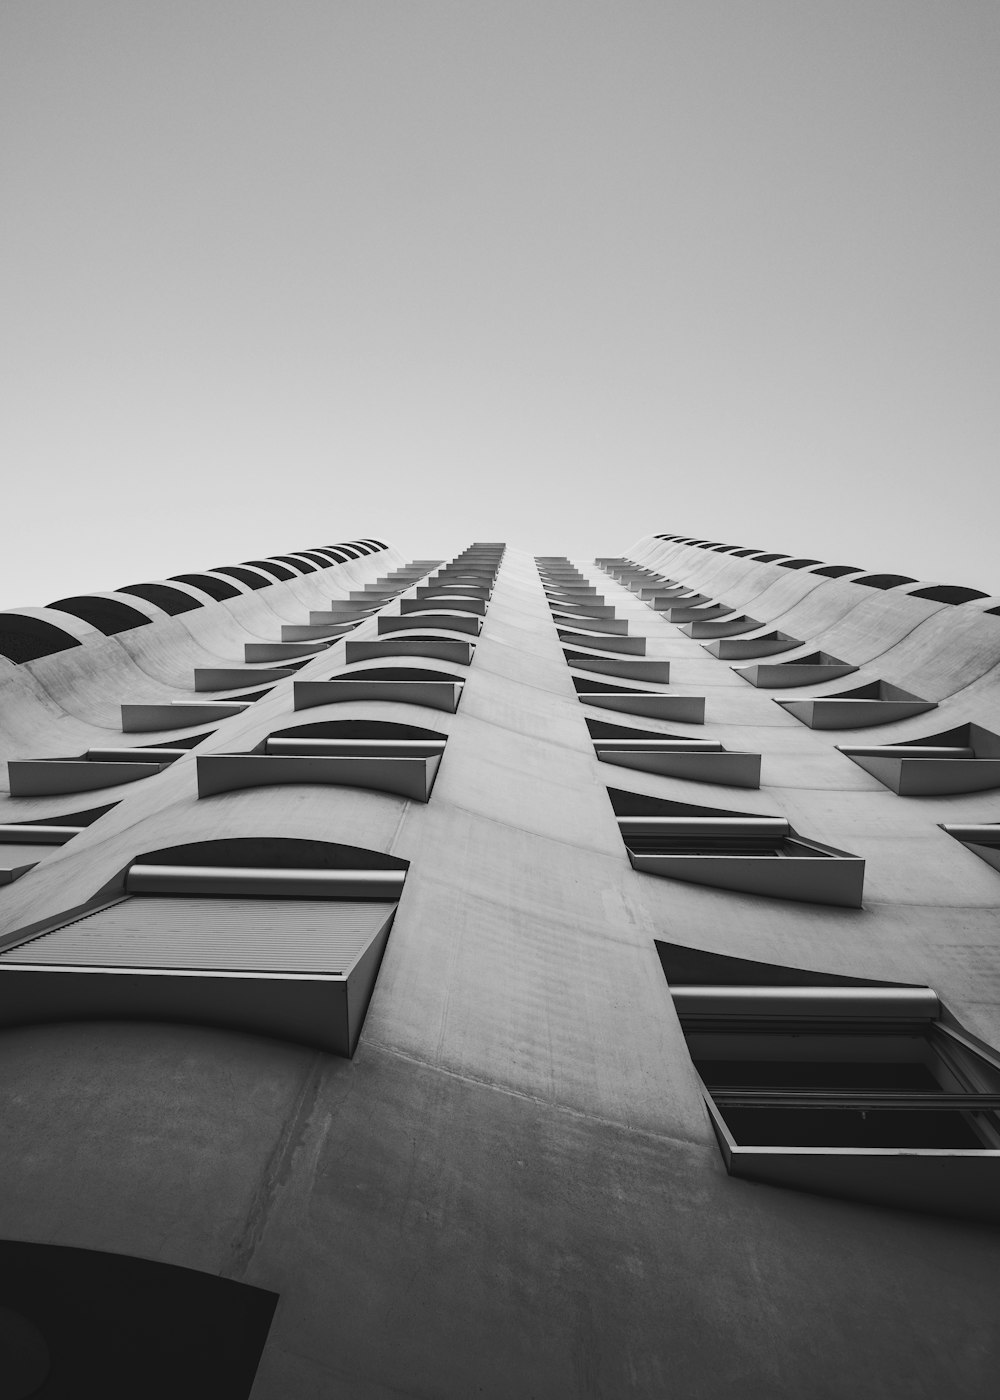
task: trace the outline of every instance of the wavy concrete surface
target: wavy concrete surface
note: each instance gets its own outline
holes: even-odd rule
[[[706,696],[706,724],[691,731],[764,756],[760,792],[704,786],[600,764],[585,721],[602,713],[579,702],[534,561],[511,549],[501,569],[455,715],[404,705],[355,702],[292,714],[290,679],[242,714],[218,724],[199,752],[239,752],[294,722],[367,718],[430,726],[449,736],[430,802],[314,785],[246,790],[197,801],[193,754],[124,792],[115,809],[0,896],[0,928],[7,932],[89,898],[139,853],[181,841],[267,833],[343,842],[408,859],[409,873],[357,1054],[352,1062],[210,1028],[128,1024],[39,1026],[0,1034],[0,1089],[5,1101],[0,1229],[11,1235],[145,1255],[248,1281],[281,1293],[253,1400],[319,1397],[706,1397],[986,1397],[995,1385],[998,1231],[750,1184],[726,1176],[655,950],[654,939],[843,975],[928,983],[979,1036],[1000,1043],[997,873],[939,830],[937,821],[1000,818],[1000,795],[905,801],[835,751],[836,735],[809,731],[588,560],[574,562],[672,673],[666,692]],[[786,816],[799,831],[868,861],[863,910],[810,906],[666,881],[631,870],[607,793],[609,786],[701,805]],[[49,748],[56,720],[98,732],[135,665],[123,652],[105,683],[95,676],[73,715],[51,698],[73,689],[24,677],[21,724]],[[885,677],[926,694],[938,664],[918,650],[910,672]],[[316,678],[344,671],[341,642],[297,673]],[[885,654],[902,647],[895,599],[886,609]],[[913,722],[914,733],[947,727],[950,702]],[[614,722],[660,733],[689,732],[676,725],[614,715]],[[918,624],[941,633],[960,609],[936,608]],[[975,637],[1000,641],[1000,618],[980,617]],[[667,550],[648,542],[630,552],[652,568]],[[998,727],[981,688],[982,707],[962,717]],[[661,571],[684,579],[677,549]],[[773,596],[788,608],[796,573]],[[375,617],[350,635],[376,636]]]

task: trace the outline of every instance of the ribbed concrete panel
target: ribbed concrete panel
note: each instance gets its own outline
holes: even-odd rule
[[[151,897],[126,899],[45,934],[2,955],[0,963],[43,965],[259,972],[345,974],[388,922],[396,905],[390,902]]]

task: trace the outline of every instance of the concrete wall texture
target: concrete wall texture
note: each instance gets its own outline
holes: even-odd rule
[[[975,724],[1000,734],[1000,618],[990,598],[954,603],[916,596],[912,584],[878,587],[650,535],[616,561],[539,561],[513,549],[470,546],[416,634],[384,626],[439,577],[437,560],[410,562],[388,546],[216,600],[173,615],[131,594],[150,622],[109,634],[77,617],[35,619],[69,629],[73,645],[25,660],[0,658],[4,759],[77,758],[91,750],[205,739],[151,776],[98,789],[0,798],[4,830],[106,806],[110,809],[0,890],[0,954],[110,889],[138,856],[185,843],[250,837],[324,841],[408,863],[399,905],[354,1057],[203,1021],[45,1017],[13,1025],[17,978],[0,973],[0,1237],[139,1255],[257,1285],[281,1295],[252,1393],[254,1400],[560,1397],[993,1397],[1000,1353],[1000,1232],[991,1221],[786,1188],[729,1176],[658,954],[656,941],[812,973],[930,987],[975,1042],[1000,1047],[1000,871],[940,826],[1000,822],[1000,790],[902,797],[835,746],[886,746]],[[632,869],[607,789],[654,799],[786,819],[800,835],[865,860],[859,909],[662,878]],[[198,756],[249,753],[280,729],[345,721],[418,726],[447,738],[429,800],[328,782],[281,783],[197,797]],[[859,670],[797,689],[756,688],[636,593],[646,577],[673,581],[760,623],[747,637],[778,630],[796,641],[779,662],[822,651]],[[551,603],[567,562],[645,645],[645,659],[670,663],[669,683],[638,681],[568,665]],[[761,755],[759,791],[616,766],[597,759],[587,719]],[[351,630],[263,688],[253,675],[211,693],[195,690],[194,668],[243,668],[246,644],[268,643],[357,592]],[[397,666],[462,682],[455,712],[390,697],[293,708],[296,684]],[[775,700],[836,695],[877,680],[937,704],[919,716],[838,733],[808,727]],[[597,678],[628,690],[706,700],[703,726],[588,704],[573,681]],[[215,699],[267,691],[229,717],[123,734],[120,705]],[[417,636],[407,657],[346,662],[347,642]],[[470,663],[420,657],[420,636],[476,643]],[[448,624],[448,596],[486,604],[478,637]],[[983,1150],[984,1169],[1000,1173],[1000,1154]],[[461,585],[462,571],[496,575]]]

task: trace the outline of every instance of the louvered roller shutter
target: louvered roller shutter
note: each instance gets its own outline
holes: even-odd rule
[[[0,955],[2,962],[41,965],[345,975],[390,919],[396,903],[371,901],[249,899],[147,896],[125,899],[44,934]]]
[[[292,1040],[341,1056],[354,1054],[396,908],[396,901],[153,895],[130,896],[69,921],[0,952],[0,1026],[67,1020],[149,1020],[197,1023]]]

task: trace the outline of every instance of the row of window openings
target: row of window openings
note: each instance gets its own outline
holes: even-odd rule
[[[71,968],[84,975],[70,987],[76,1013],[104,1018],[121,1013],[123,995],[131,1013],[194,1019],[297,1039],[334,1053],[353,1054],[405,876],[406,862],[379,853],[321,843],[262,838],[193,844],[137,859],[86,906],[27,938],[8,937],[0,954],[0,974],[26,974],[16,986],[19,994],[0,1001],[0,1018],[9,1024],[46,1018],[46,972]],[[267,780],[348,782],[426,800],[446,745],[446,735],[417,727],[368,721],[345,721],[293,727],[266,736],[250,755],[197,755],[200,797],[261,782],[259,763],[279,767]],[[60,846],[112,809],[108,807],[0,829],[0,843],[21,852],[9,879],[34,866],[23,859],[32,840],[44,850]],[[210,736],[202,734],[142,753],[166,767]],[[133,752],[93,750],[87,761],[143,765]],[[205,974],[204,989],[192,999],[190,981],[176,981],[176,972]],[[275,952],[273,900],[281,899],[284,938]],[[125,907],[136,896],[153,897],[138,911]],[[268,996],[260,998],[259,980],[270,980]],[[165,947],[171,948],[170,966],[162,966]],[[136,973],[159,972],[153,980]]]
[[[892,790],[901,795],[942,795],[978,791],[1000,786],[1000,736],[973,722],[946,731],[886,745],[837,745],[838,749]],[[936,703],[880,679],[841,692],[806,700],[775,700],[799,721],[815,729],[867,728],[912,718],[936,708]],[[816,684],[859,669],[818,651],[790,662],[733,669],[756,685],[772,687]],[[705,648],[722,657],[739,643],[722,641]],[[789,648],[802,643],[784,637],[781,642],[771,641],[770,646]],[[657,593],[659,583],[639,588],[640,596]],[[765,637],[744,644],[749,648],[769,644]],[[671,579],[663,583],[680,588]],[[691,635],[691,623],[684,630]]]
[[[633,570],[603,565],[609,573],[693,639],[703,639],[703,648],[718,659],[733,660],[773,656],[805,645],[801,640],[778,630],[762,633],[758,630],[766,624],[689,589],[675,581],[661,578],[644,569],[638,578]],[[935,703],[879,679],[837,694],[805,702],[780,702],[797,718],[813,728],[864,727],[896,721],[935,708]],[[757,688],[790,688],[819,684],[855,673],[859,667],[819,650],[784,662],[755,664],[732,669]],[[741,636],[750,630],[759,632],[752,639]]]
[[[793,569],[808,569],[819,576],[838,578],[856,575],[851,582],[883,590],[905,587],[918,582],[915,578],[891,573],[869,574],[856,566],[828,565],[818,560],[761,551],[755,548],[746,548],[686,537],[660,534],[653,537],[664,541],[721,553],[729,553],[734,557],[751,559],[755,563],[775,563],[784,568]],[[911,596],[953,605],[989,597],[988,593],[968,587],[953,585],[927,585],[912,591]],[[1000,613],[999,608],[985,610],[994,614]]]
[[[243,985],[231,983],[210,1018],[219,1023],[296,1037],[341,1054],[352,1054],[401,890],[406,863],[384,855],[321,843],[264,839],[195,844],[133,862],[123,877],[123,891],[105,903],[108,888],[97,894],[97,908],[31,937],[31,951],[22,953],[15,937],[0,956],[0,972],[39,972],[39,967],[75,966],[74,957],[126,975],[161,961],[158,922],[146,905],[138,922],[118,906],[134,895],[226,897],[230,915],[233,897],[296,899],[281,915],[296,965],[262,970],[246,965],[246,936],[254,946],[254,916],[245,906],[239,911],[237,949],[167,934],[167,944],[179,952],[172,968],[186,972],[315,973],[315,980],[303,988],[282,978],[265,1002]],[[347,783],[427,801],[448,737],[430,729],[373,721],[344,721],[295,726],[265,737],[250,755],[195,755],[200,797],[274,781]],[[112,806],[0,828],[0,881],[15,879],[111,810]],[[210,732],[152,748],[90,750],[83,761],[92,772],[124,769],[133,778],[164,769],[208,738]],[[76,989],[92,1014],[108,1015],[104,994],[116,984],[89,976]],[[158,1008],[172,1003],[168,968],[162,980],[135,982],[132,990],[150,994]],[[32,985],[21,980],[18,1017],[32,1019]],[[318,850],[325,860],[319,869],[308,866],[308,852]],[[49,937],[86,923],[83,942],[74,935]],[[333,948],[339,967],[311,965],[317,958],[328,961]],[[491,570],[479,570],[492,587],[502,552]],[[159,913],[171,924],[176,922],[176,907]],[[273,911],[265,910],[265,928],[273,928]],[[217,858],[228,853],[235,865],[220,865]],[[79,766],[74,760],[62,760],[64,771]],[[314,908],[316,899],[339,901]],[[102,930],[112,941],[102,949]],[[224,990],[212,978],[210,991]],[[306,911],[305,925],[293,916]],[[196,918],[211,913],[198,907]],[[49,760],[49,772],[61,761]]]
[[[608,789],[632,867],[644,873],[760,895],[860,908],[863,893],[864,861],[850,853],[800,835],[782,818],[707,808]],[[760,777],[760,754],[726,752],[723,745],[587,722],[600,761],[676,778],[758,788]],[[581,701],[668,718],[672,697],[656,695],[657,708],[642,705],[637,693],[603,694],[600,684],[574,680]],[[543,581],[568,586],[575,580],[586,587],[584,576],[570,564],[544,566]],[[690,717],[703,722],[703,699],[697,714]]]
[[[411,571],[397,570],[389,578],[352,593],[349,599],[332,604],[329,611],[310,613],[310,623],[283,627],[282,635],[292,639],[333,626],[337,629],[317,650],[266,671],[260,666],[205,669],[195,680],[205,690],[225,689],[228,693],[222,698],[175,701],[164,704],[123,704],[121,725],[126,733],[183,727],[237,714],[268,690],[246,692],[237,682],[286,679],[320,653],[426,575],[425,560]],[[463,684],[452,675],[427,668],[367,667],[363,670],[341,674],[325,681],[296,681],[293,688],[295,710],[323,704],[362,699],[415,703],[454,713]],[[440,603],[443,590],[462,593],[463,600],[478,599],[487,607],[500,560],[459,556],[418,587],[414,604]],[[421,616],[380,620],[380,630],[402,632],[434,624],[427,612]],[[459,608],[449,619],[449,629],[479,633],[481,613]],[[425,644],[425,651],[449,644],[460,664],[468,664],[470,644],[435,636]],[[399,637],[396,656],[412,655],[412,638]],[[392,641],[368,644],[387,655]]]
[[[568,632],[560,623],[566,616],[564,603],[572,601],[581,626],[588,626],[588,615],[602,619],[615,612],[569,561],[537,561],[563,648],[564,659],[573,670],[605,675],[616,680],[635,680],[662,685],[670,684],[669,661],[645,660],[645,637]],[[760,754],[727,751],[720,742],[597,723],[587,719],[598,759],[631,768],[695,781],[756,788],[760,780]],[[573,675],[573,684],[581,703],[621,713],[679,723],[704,724],[705,697],[681,696]],[[623,639],[636,645],[639,660],[618,650]],[[588,651],[570,649],[585,645]]]
[[[896,793],[911,796],[945,795],[983,790],[1000,786],[1000,736],[971,722],[933,735],[886,745],[837,745],[838,749]],[[616,747],[598,753],[602,760],[691,780],[702,780],[714,763],[722,781],[750,786],[759,786],[759,755],[728,755],[724,758],[690,758],[684,749],[693,749],[698,741],[680,741],[674,736],[657,740],[653,734],[629,736],[626,730],[614,734],[609,726],[607,736]],[[936,706],[886,682],[873,682],[844,694],[803,701],[776,701],[797,718],[817,729],[860,727],[905,719],[932,709]],[[979,823],[974,825],[942,824],[943,828],[996,868],[1000,843],[1000,824]],[[748,759],[757,761],[757,781],[741,783],[741,773]]]
[[[165,745],[92,749],[77,757],[12,761],[8,765],[12,797],[90,791],[155,775],[208,736],[204,733]],[[347,752],[331,737],[324,752],[298,753],[299,762],[283,766],[282,771],[303,773],[298,780],[341,783],[366,774],[370,781],[350,785],[370,786],[427,801],[440,757],[411,751],[405,763],[399,747],[377,753]],[[463,684],[452,675],[427,668],[369,667],[362,672],[347,672],[326,682],[308,683],[293,696],[296,710],[350,698],[410,700],[455,712]],[[468,666],[472,660],[472,644],[430,635],[348,645],[347,664],[370,661],[374,655],[428,655]],[[197,759],[200,795],[275,780],[276,765],[259,763],[260,757],[278,757],[266,752],[255,761],[244,755],[221,755]],[[477,590],[483,596],[456,600],[476,603],[476,612],[459,611],[452,616],[429,612],[379,620],[379,632],[406,631],[444,620],[450,628],[478,632],[497,568],[499,558],[492,569],[479,567],[479,577],[487,582]],[[186,721],[194,718],[185,702],[172,702],[170,707],[123,706],[123,711],[154,711],[144,717],[147,725],[163,726],[165,709]],[[394,584],[406,573],[403,587],[376,587],[372,594],[380,606],[412,584],[414,570],[396,570]],[[438,596],[446,596],[454,574],[475,577],[454,563],[439,572]],[[267,691],[236,697],[234,704],[208,701],[207,705],[238,713]],[[273,672],[254,671],[257,678],[276,679],[289,675],[311,658],[307,657]],[[233,682],[239,673],[210,672],[208,682]],[[418,747],[426,732],[417,730],[410,738]],[[420,606],[436,607],[433,599],[413,600]],[[354,734],[349,742],[361,744],[361,736]],[[373,742],[385,742],[384,733]],[[310,768],[316,778],[304,776]]]
[[[171,617],[203,607],[206,597],[219,601],[240,596],[243,590],[230,581],[236,577],[246,588],[258,589],[373,553],[389,547],[375,539],[305,551],[297,555],[277,556],[275,560],[256,560],[242,566],[223,566],[211,572],[180,574],[167,581],[152,581],[123,586],[115,592],[143,599]],[[77,646],[80,640],[51,622],[16,612],[0,613],[0,654],[19,664]],[[149,624],[154,619],[118,598],[101,595],[81,595],[53,601],[47,607],[76,617],[107,636]],[[185,584],[185,589],[173,588],[173,583]]]
[[[887,1036],[882,1025],[869,1024],[861,1034],[817,1021],[794,1024],[786,987],[772,999],[770,1023],[758,1013],[767,1009],[767,987],[743,997],[740,989],[677,987],[675,998],[719,1140],[731,1172],[766,1177],[766,1161],[789,1148],[887,1150],[903,1147],[932,1148],[932,1172],[940,1149],[979,1153],[1000,1148],[1000,1065],[981,1060],[972,1047],[927,1018],[913,1034],[896,1022]],[[637,869],[757,892],[859,905],[864,864],[848,854],[802,838],[782,819],[707,809],[608,790],[631,861]],[[670,762],[702,744],[637,732],[588,720],[594,745],[604,762],[645,763],[639,747]],[[859,1186],[849,1171],[843,1180],[844,1194],[866,1194],[864,1175]],[[933,1205],[940,1183],[916,1187],[916,1204],[929,1194]],[[787,1179],[788,1159],[782,1155],[777,1181]],[[818,890],[815,872],[832,859]],[[970,1207],[974,1214],[985,1209],[981,1192]],[[982,829],[964,829],[956,835],[982,838]],[[755,1023],[746,1024],[748,1001],[758,1014]],[[813,1185],[816,1173],[805,1170],[802,1185]],[[720,861],[728,865],[727,878],[718,879]],[[558,584],[565,587],[572,577],[563,569]],[[785,872],[791,872],[792,884],[781,889]],[[990,850],[1000,865],[1000,842]],[[888,1183],[890,1200],[899,1185]],[[956,732],[952,742],[970,737]]]
[[[847,852],[800,836],[784,819],[699,807],[608,789],[629,858],[636,871],[769,896],[860,907],[865,862]],[[759,787],[760,754],[727,753],[722,745],[639,732],[587,721],[597,756],[603,761],[674,777]],[[538,565],[545,584],[586,586],[585,578],[574,566],[547,561]],[[603,697],[595,683],[576,681],[579,698],[603,704],[619,697]]]
[[[376,640],[345,641],[346,665],[365,664],[387,657],[416,657],[468,666],[472,660],[473,642],[435,634],[442,630],[478,638],[501,556],[481,553],[461,555],[439,570],[413,599],[403,600],[399,615],[378,616]],[[427,574],[423,569],[410,567],[353,593],[348,600],[332,603],[329,611],[311,611],[308,624],[283,625],[280,642],[246,644],[244,661],[253,671],[235,667],[208,667],[195,670],[195,690],[204,691],[228,690],[252,679],[278,680],[286,678],[340,640]],[[388,682],[421,681],[440,683],[455,680],[444,673],[404,674],[383,669],[377,674],[367,669],[361,679]],[[280,663],[264,673],[259,664],[269,661]]]
[[[187,844],[148,853],[135,859],[86,902],[39,927],[7,935],[0,944],[0,1025],[10,1026],[54,1019],[148,1019],[199,1022],[291,1040],[344,1056],[354,1053],[409,864],[383,853],[324,842],[278,838],[237,838]]]
[[[933,992],[925,987],[866,982],[756,963],[661,943],[658,952],[718,1141],[731,1174],[857,1198],[996,1219],[998,1198],[991,1179],[967,1175],[970,1161],[996,1161],[1000,1142],[1000,1060],[947,1018]],[[408,863],[375,852],[314,841],[244,838],[172,847],[141,856],[83,905],[28,933],[8,935],[0,952],[0,1021],[11,1026],[52,1019],[52,974],[77,973],[71,984],[59,980],[59,1014],[77,1019],[148,1018],[193,1021],[296,1040],[336,1054],[353,1055],[405,881]],[[273,940],[274,920],[280,919],[284,938]]]
[[[993,1177],[1000,1159],[1000,1058],[957,1025],[928,987],[873,982],[817,974],[659,943],[657,949],[717,1139],[730,1174],[877,1202],[998,1220],[1000,1211]],[[986,1178],[982,1165],[993,1164]]]

